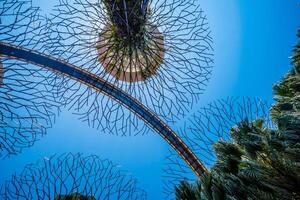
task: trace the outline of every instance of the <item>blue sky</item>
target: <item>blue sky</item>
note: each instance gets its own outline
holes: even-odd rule
[[[215,64],[211,80],[198,105],[194,106],[194,110],[214,100],[231,96],[247,96],[260,97],[272,102],[272,84],[277,81],[288,71],[292,47],[297,43],[296,31],[300,21],[300,15],[299,4],[297,0],[229,0],[225,1],[215,0],[200,0],[200,4],[208,17],[214,41]],[[66,152],[81,152],[85,154],[96,154],[103,158],[108,158],[114,162],[122,165],[122,169],[128,170],[139,182],[139,186],[147,191],[150,199],[162,199],[162,171],[167,153],[168,145],[156,133],[152,132],[147,136],[127,137],[121,137],[105,135],[81,122],[68,111],[64,111],[57,119],[55,126],[49,130],[47,135],[35,144],[32,148],[26,149],[22,154],[0,161],[1,170],[0,177],[0,182],[9,177],[15,172],[19,173],[26,164],[34,162],[41,158]],[[56,1],[34,0],[34,4],[41,6],[45,13],[49,12]],[[182,124],[178,123],[171,127],[175,129],[179,128]]]

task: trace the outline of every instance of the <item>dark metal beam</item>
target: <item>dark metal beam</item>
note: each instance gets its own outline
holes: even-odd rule
[[[29,63],[45,68],[57,73],[78,81],[114,99],[137,115],[147,124],[162,136],[176,151],[194,171],[198,177],[207,169],[205,167],[197,157],[175,132],[158,117],[158,116],[148,109],[138,101],[117,87],[101,78],[87,71],[65,62],[51,57],[22,47],[0,42],[0,55],[14,59],[20,60]]]

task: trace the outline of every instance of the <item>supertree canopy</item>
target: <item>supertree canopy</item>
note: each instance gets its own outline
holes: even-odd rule
[[[230,138],[230,129],[237,124],[245,120],[251,122],[257,119],[264,119],[266,127],[270,127],[274,126],[271,121],[269,114],[270,104],[258,98],[240,97],[236,98],[228,98],[215,101],[203,107],[197,111],[190,117],[186,121],[179,131],[181,137],[202,162],[208,167],[212,166],[216,158],[213,148],[213,146],[217,141],[222,140],[228,141]],[[173,197],[175,188],[182,180],[194,182],[195,178],[193,171],[175,154],[173,150],[170,150],[170,152],[166,159],[166,166],[164,170],[164,192],[166,196],[166,199],[173,199]]]
[[[87,70],[120,88],[138,100],[167,122],[173,122],[183,117],[186,113],[197,100],[202,93],[211,73],[212,63],[212,41],[206,17],[196,1],[176,0],[159,0],[155,1],[145,0],[77,0],[73,2],[62,0],[55,8],[48,22],[49,36],[46,47],[50,54],[63,60]],[[78,84],[64,80],[67,95],[64,99],[73,109],[74,113],[78,114],[83,121],[87,121],[90,125],[118,135],[139,134],[144,134],[148,131],[137,117],[106,97],[93,92],[91,88],[85,88]]]
[[[41,17],[39,9],[33,6],[31,0],[2,0],[0,4],[1,21],[0,26],[0,40],[10,44],[31,49],[60,59],[86,70],[96,76],[103,79],[121,89],[139,101],[167,122],[173,122],[182,117],[198,99],[208,81],[212,65],[212,41],[206,17],[196,1],[175,0],[159,1],[141,1],[77,0],[72,3],[62,0],[52,13],[50,18]],[[129,135],[144,134],[149,130],[137,116],[106,96],[100,94],[91,87],[87,87],[79,81],[70,79],[45,68],[21,61],[17,61],[6,57],[0,57],[0,88],[1,138],[8,138],[0,147],[2,155],[13,154],[20,151],[22,147],[29,146],[38,138],[37,136],[45,133],[46,128],[51,127],[55,114],[61,105],[65,105],[91,126],[113,134],[122,135]]]
[[[141,107],[155,113],[167,122],[172,122],[184,116],[203,91],[211,72],[212,58],[211,38],[206,18],[197,1],[172,0],[162,1],[109,1],[75,0],[72,4],[68,1],[61,0],[49,17],[41,17],[39,9],[33,6],[31,0],[2,0],[0,4],[1,19],[0,40],[7,44],[15,45],[14,49],[21,48],[27,48],[26,52],[34,51],[51,56],[70,65],[81,68],[84,73],[93,78],[94,83],[100,79],[120,89],[141,103]],[[0,93],[1,135],[0,140],[1,157],[20,152],[23,147],[29,146],[53,124],[55,116],[61,106],[66,106],[91,126],[116,135],[129,135],[144,134],[149,130],[140,119],[143,113],[139,115],[126,109],[110,96],[106,96],[93,89],[93,84],[88,84],[79,75],[75,78],[50,69],[39,63],[34,63],[25,58],[15,60],[15,55],[1,57],[0,78],[1,82]],[[127,107],[131,107],[128,102]]]
[[[120,135],[131,134],[139,129],[138,122],[142,120],[164,138],[188,164],[197,175],[201,175],[206,169],[202,163],[182,140],[151,108],[147,108],[147,102],[143,104],[142,99],[153,102],[152,96],[154,92],[147,93],[150,89],[139,91],[146,97],[135,99],[130,90],[123,90],[117,82],[113,83],[107,79],[110,74],[103,76],[90,68],[100,63],[98,57],[98,50],[102,48],[99,44],[99,34],[97,33],[95,46],[90,45],[75,49],[86,43],[80,40],[74,41],[78,35],[88,36],[86,41],[90,41],[92,31],[81,33],[83,34],[68,35],[68,30],[74,29],[75,32],[79,26],[85,30],[89,29],[83,25],[88,24],[88,17],[80,18],[80,16],[68,17],[68,15],[77,13],[77,8],[81,8],[79,14],[86,13],[94,15],[93,9],[103,6],[100,2],[93,4],[88,2],[74,1],[78,4],[73,7],[64,1],[60,1],[61,5],[55,7],[59,14],[54,16],[52,20],[40,19],[36,9],[31,5],[31,1],[6,0],[2,3],[4,16],[8,18],[3,25],[3,34],[1,34],[0,53],[6,60],[13,62],[12,67],[16,67],[15,62],[21,62],[25,75],[21,74],[17,79],[11,78],[7,72],[8,66],[4,61],[4,74],[3,83],[9,87],[19,84],[20,86],[9,91],[9,95],[21,89],[21,94],[16,95],[26,102],[20,102],[15,113],[22,113],[19,108],[23,109],[27,112],[33,106],[41,106],[46,110],[34,107],[35,114],[26,113],[29,120],[33,120],[43,118],[51,122],[48,118],[54,115],[53,108],[58,108],[62,105],[69,105],[82,115],[82,119],[89,122],[89,124]],[[136,36],[129,34],[120,42],[133,47],[136,43],[128,45],[135,37],[143,38],[140,33]],[[15,136],[2,132],[5,146],[9,140],[5,138],[19,139],[25,136],[21,133]],[[38,134],[34,131],[25,142],[25,144],[32,143]],[[168,98],[171,94],[160,94],[161,101]],[[88,56],[81,51],[89,53],[96,52],[96,58]],[[195,12],[189,16],[202,17],[202,12]],[[12,123],[7,123],[3,130],[13,127]],[[188,4],[182,2],[177,6],[185,8]],[[3,107],[16,102],[12,100],[5,103]],[[165,104],[171,109],[167,113],[172,115],[172,105]],[[120,34],[124,36],[125,32],[116,31],[113,35]],[[85,20],[82,25],[74,26],[81,20]],[[9,143],[8,147],[16,148],[14,143]],[[106,14],[112,18],[116,18],[115,14]],[[8,151],[8,154],[16,153],[15,148],[14,151]],[[166,46],[166,39],[164,35],[164,49]],[[105,12],[105,8],[96,11]],[[65,43],[71,42],[69,48]],[[159,104],[158,109],[165,108]],[[30,96],[24,98],[23,93]],[[134,92],[139,89],[132,87]],[[20,122],[26,124],[26,119]],[[195,60],[190,57],[189,62]],[[30,91],[37,91],[31,95]],[[59,18],[59,23],[54,22]],[[111,4],[105,4],[108,8]],[[140,81],[128,81],[134,83]],[[24,119],[18,115],[18,119]],[[30,126],[30,130],[36,127]],[[3,108],[5,114],[8,112]],[[199,7],[190,6],[196,9]],[[188,23],[194,22],[191,19]],[[161,32],[156,29],[156,33]],[[164,55],[168,52],[164,50]],[[151,43],[157,39],[153,39]],[[26,84],[28,80],[30,84]],[[180,109],[184,109],[181,105]]]
[[[31,146],[40,136],[46,133],[46,129],[51,127],[59,110],[60,102],[57,101],[55,92],[57,87],[55,74],[54,74],[43,68],[38,67],[34,65],[0,56],[0,159],[9,155],[18,153],[25,147]],[[0,29],[0,42],[5,41],[13,44],[27,47],[42,51],[41,44],[43,43],[44,33],[42,26],[44,19],[38,15],[38,9],[32,6],[31,2],[27,0],[23,1],[13,0],[4,0],[0,2],[0,14],[1,18]]]
[[[96,156],[89,156],[85,157],[80,154],[73,154],[69,153],[58,156],[53,156],[49,158],[45,158],[36,164],[27,165],[20,175],[15,175],[9,180],[2,185],[0,197],[4,200],[32,200],[36,199],[51,200],[86,200],[105,199],[128,200],[139,200],[146,199],[146,193],[137,187],[137,181],[134,179],[125,171],[120,170],[117,165],[108,160],[103,160]]]

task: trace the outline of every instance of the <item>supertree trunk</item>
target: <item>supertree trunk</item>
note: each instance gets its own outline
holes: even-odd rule
[[[164,60],[164,38],[162,34],[154,23],[149,22],[150,9],[149,0],[140,0],[136,1],[124,0],[116,1],[104,0],[105,9],[109,19],[105,25],[104,29],[99,35],[99,40],[97,46],[99,56],[99,60],[107,72],[119,80],[130,82],[143,81],[156,74],[157,70]]]

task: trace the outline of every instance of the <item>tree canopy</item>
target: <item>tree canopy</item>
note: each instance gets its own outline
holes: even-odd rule
[[[201,177],[199,182],[195,183],[181,182],[181,184],[175,188],[176,198],[179,200],[193,200],[206,199],[210,200],[227,199],[236,200],[243,199],[260,199],[264,200],[275,199],[300,199],[300,99],[300,42],[295,46],[292,58],[292,68],[282,80],[273,86],[275,104],[271,107],[270,112],[274,124],[276,128],[269,128],[264,125],[265,119],[257,119],[253,121],[245,119],[230,130],[231,141],[219,141],[213,145],[217,156],[217,160],[211,169]],[[297,35],[300,39],[300,28]]]

